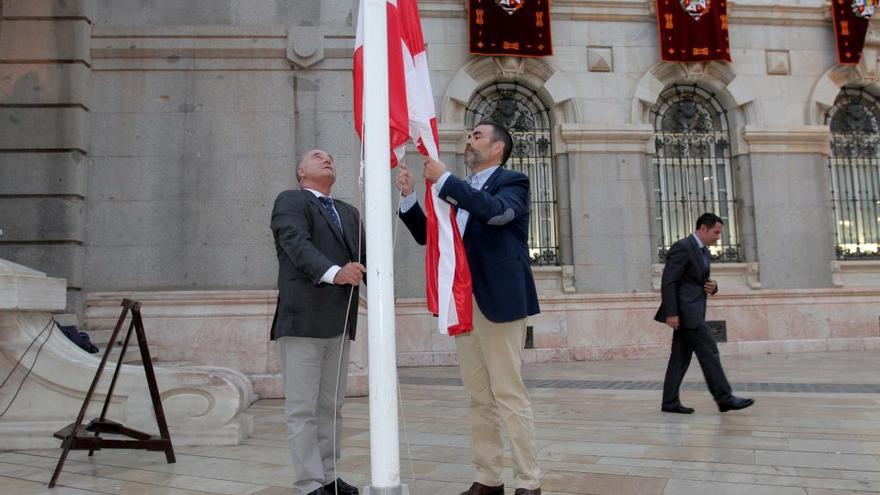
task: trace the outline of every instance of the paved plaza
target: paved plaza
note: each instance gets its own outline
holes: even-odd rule
[[[660,385],[666,360],[646,360],[531,364],[524,369],[535,407],[539,454],[545,473],[543,489],[548,494],[671,495],[837,495],[880,492],[880,352],[839,352],[829,353],[722,357],[736,394],[756,398],[757,404],[748,410],[719,414],[706,390],[695,359],[683,390],[683,403],[697,409],[694,415],[665,414],[659,411]],[[72,452],[56,489],[45,488],[60,450],[0,451],[0,492],[4,495],[183,494],[270,495],[290,494],[290,463],[280,400],[262,400],[250,407],[256,423],[254,434],[243,445],[232,447],[178,447],[176,465],[165,464],[163,454],[105,450],[88,459],[86,452]],[[401,472],[413,495],[447,495],[460,493],[472,480],[466,419],[466,399],[455,368],[401,368],[400,375],[404,422],[401,429]],[[350,399],[345,408],[344,456],[339,466],[341,475],[355,486],[369,483],[368,400]]]

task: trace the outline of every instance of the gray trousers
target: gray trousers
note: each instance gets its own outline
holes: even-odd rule
[[[288,431],[288,440],[292,455],[294,475],[294,495],[305,495],[335,480],[334,461],[340,456],[342,409],[345,395],[348,371],[349,338],[344,335],[337,338],[327,339],[283,336],[276,341],[280,357],[285,396],[284,412]]]

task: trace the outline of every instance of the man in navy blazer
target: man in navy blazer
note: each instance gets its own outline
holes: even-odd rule
[[[697,219],[695,232],[673,244],[667,255],[662,277],[662,303],[655,316],[656,321],[664,323],[673,329],[672,349],[665,376],[661,411],[691,415],[695,410],[682,404],[679,397],[680,385],[689,366],[692,355],[696,354],[708,386],[721,412],[741,409],[751,406],[755,401],[734,396],[721,365],[718,349],[705,321],[707,297],[718,293],[718,285],[710,276],[711,259],[708,248],[722,238],[723,220],[715,214],[705,213]]]
[[[528,251],[529,197],[529,181],[528,176],[502,167],[512,151],[512,138],[506,129],[492,122],[482,121],[470,133],[465,151],[465,162],[471,173],[466,181],[451,174],[443,163],[429,159],[425,162],[425,178],[438,188],[440,198],[457,208],[456,219],[462,236],[472,278],[474,297],[473,331],[455,337],[463,385],[470,396],[469,414],[473,460],[477,473],[475,482],[461,495],[503,495],[504,491],[501,475],[503,464],[503,448],[500,417],[503,421],[510,439],[514,466],[515,495],[539,495],[541,472],[537,464],[532,407],[521,373],[522,357],[526,332],[526,317],[540,312]],[[396,180],[402,195],[400,217],[419,244],[426,244],[426,217],[415,196],[411,177],[404,163]]]

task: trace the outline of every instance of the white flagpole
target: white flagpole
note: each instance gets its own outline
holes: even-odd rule
[[[387,27],[386,0],[366,0],[361,4],[365,10],[363,35],[364,95],[365,198],[366,243],[367,257],[368,325],[371,484],[365,490],[368,495],[401,495],[398,418],[393,261],[393,244],[389,122]]]

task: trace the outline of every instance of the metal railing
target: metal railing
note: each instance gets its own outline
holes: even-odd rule
[[[466,124],[469,128],[484,119],[491,120],[505,126],[510,132],[514,143],[512,153],[506,166],[527,175],[530,180],[530,198],[529,247],[532,265],[559,265],[559,246],[557,192],[552,146],[552,128],[549,110],[533,89],[516,82],[497,82],[484,87],[475,94],[468,106],[466,116]]]
[[[663,262],[672,244],[693,232],[697,218],[703,213],[712,212],[724,219],[724,229],[720,244],[710,247],[712,259],[719,262],[742,262],[742,249],[739,243],[736,200],[731,166],[729,129],[726,112],[713,94],[695,85],[673,85],[664,91],[651,111],[654,122],[656,152],[654,156],[656,219],[661,239],[657,248],[658,261]]]
[[[880,105],[875,97],[861,88],[844,88],[832,108],[828,111],[827,118],[832,134],[832,152],[828,162],[832,188],[832,208],[834,213],[837,259],[880,259],[880,179]]]

